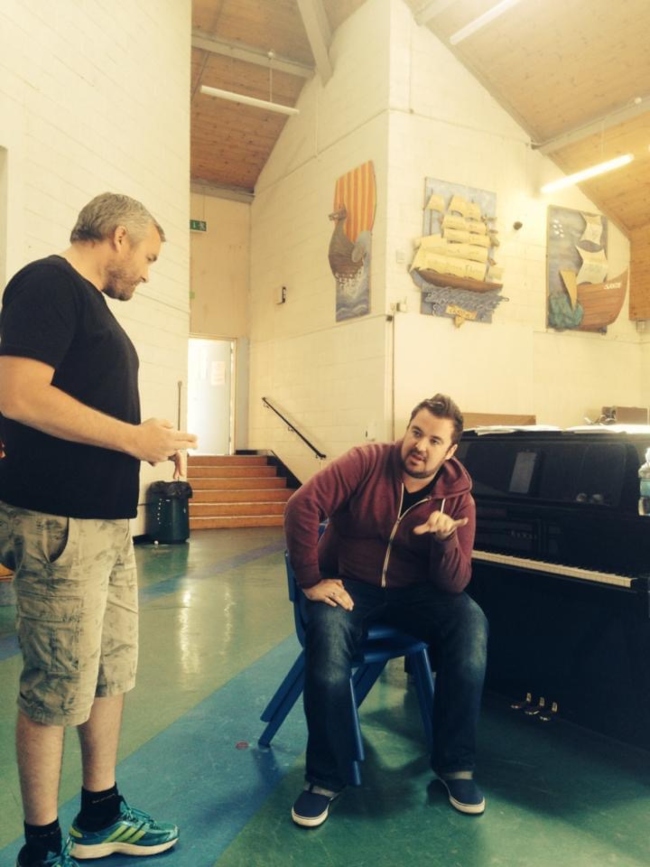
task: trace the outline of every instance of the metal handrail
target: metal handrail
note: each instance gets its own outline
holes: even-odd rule
[[[325,459],[326,455],[318,450],[296,427],[296,426],[287,419],[266,397],[262,397],[262,402],[278,416],[287,426],[289,431],[296,434],[314,453],[318,459]]]

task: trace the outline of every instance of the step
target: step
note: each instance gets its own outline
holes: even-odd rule
[[[220,501],[219,502],[226,503],[260,501],[285,503],[293,493],[293,489],[285,488],[255,488],[231,490],[222,488],[215,492],[215,488],[194,489],[191,504]]]
[[[278,475],[277,467],[263,455],[191,455],[188,460],[188,479],[194,492],[189,504],[189,521],[191,530],[245,527],[282,527],[286,502],[293,493],[293,489],[287,487],[287,479]]]
[[[197,466],[188,466],[187,475],[190,482],[196,478],[228,478],[232,477],[243,478],[265,478],[277,476],[277,471],[274,466],[264,465],[244,466],[240,465],[228,466],[219,465],[213,466],[207,466],[203,465]]]
[[[190,455],[188,458],[188,467],[205,466],[230,466],[234,465],[249,466],[268,466],[268,458],[263,455]]]
[[[206,529],[223,529],[247,527],[283,527],[283,515],[259,516],[244,515],[246,516],[226,516],[198,518],[194,518],[190,516],[190,530],[195,531]]]
[[[263,479],[253,478],[203,478],[191,479],[191,485],[194,490],[226,490],[249,489],[286,489],[286,479],[278,477],[264,477]]]
[[[245,502],[233,503],[208,502],[204,503],[193,503],[190,508],[190,518],[204,517],[239,516],[243,515],[262,516],[283,515],[285,507],[284,502]]]

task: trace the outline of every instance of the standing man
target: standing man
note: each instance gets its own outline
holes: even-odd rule
[[[348,729],[351,662],[369,623],[388,623],[428,643],[433,650],[437,673],[434,703],[432,768],[445,787],[451,804],[462,813],[481,814],[486,803],[473,778],[477,727],[486,660],[487,624],[482,610],[464,591],[471,577],[471,557],[475,531],[475,504],[470,493],[471,481],[463,466],[453,457],[463,430],[463,418],[454,401],[441,393],[416,405],[403,438],[393,444],[374,444],[352,449],[311,478],[287,502],[285,529],[290,559],[303,594],[300,601],[306,622],[304,705],[308,729],[305,788],[292,807],[293,822],[312,829],[326,821],[330,805],[347,784],[352,759],[350,739],[340,734]],[[318,545],[318,526],[327,517],[330,523]]]
[[[179,830],[127,805],[117,789],[115,772],[124,693],[134,687],[137,655],[137,578],[129,520],[137,514],[140,462],[175,461],[177,475],[181,469],[181,450],[196,446],[196,438],[160,418],[141,422],[138,388],[138,359],[134,346],[110,310],[104,296],[129,301],[159,255],[165,232],[142,204],[126,196],[107,193],[96,197],[81,210],[66,251],[26,265],[6,286],[0,318],[0,436],[7,456],[0,463],[0,560],[15,572],[18,636],[23,657],[18,703],[16,746],[25,821],[25,844],[18,855],[18,867],[73,867],[75,858],[98,858],[117,852],[135,855],[157,854],[175,845]],[[64,843],[58,819],[58,793],[65,726],[78,726],[83,769],[81,808]]]

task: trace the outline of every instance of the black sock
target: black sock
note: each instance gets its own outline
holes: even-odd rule
[[[62,849],[62,834],[58,819],[53,822],[44,826],[31,825],[24,822],[25,844],[19,855],[19,863],[25,867],[45,860],[48,853],[60,853]]]
[[[121,800],[116,784],[111,788],[101,792],[91,792],[82,787],[81,794],[81,809],[76,820],[76,824],[85,831],[96,831],[113,824],[119,816]]]

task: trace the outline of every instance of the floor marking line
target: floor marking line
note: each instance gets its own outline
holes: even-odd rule
[[[137,858],[139,867],[163,863],[161,857],[178,867],[211,867],[255,814],[304,750],[306,742],[306,728],[300,703],[292,710],[277,735],[272,749],[259,749],[256,742],[265,725],[258,718],[299,651],[297,638],[290,636],[134,752],[118,765],[118,783],[127,800],[158,818],[177,822],[181,831],[179,843],[168,855]],[[67,828],[78,809],[78,795],[60,807],[61,828]],[[0,863],[13,863],[22,844],[19,838],[0,851]],[[133,867],[133,857],[112,854],[109,867]],[[243,743],[251,744],[248,749],[241,749]]]

